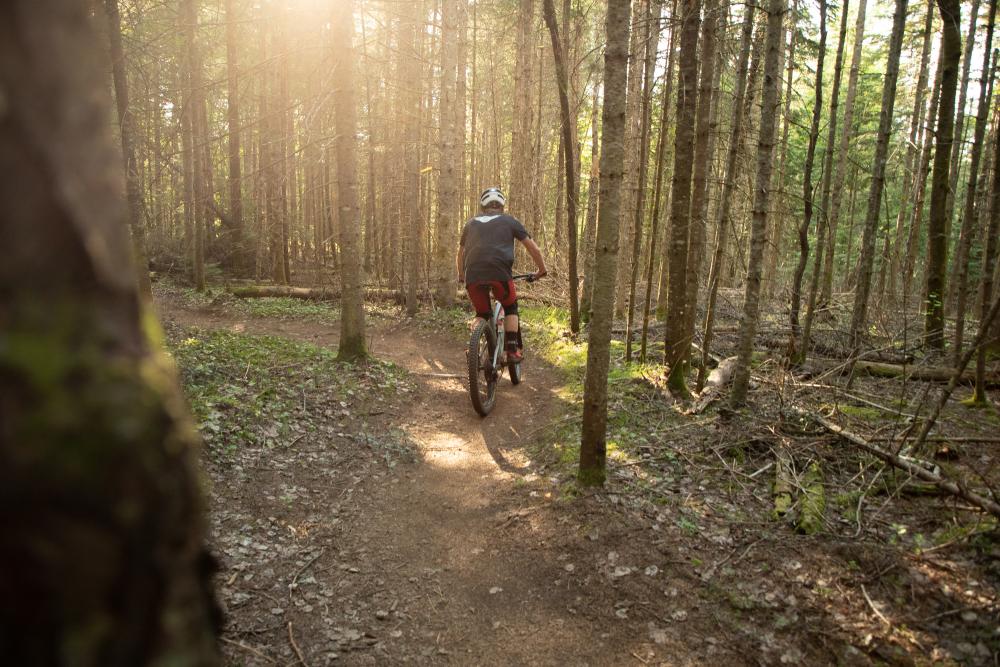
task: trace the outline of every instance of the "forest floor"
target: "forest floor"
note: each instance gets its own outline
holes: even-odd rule
[[[571,481],[578,425],[580,347],[562,335],[552,309],[527,309],[528,353],[524,383],[516,388],[504,379],[493,414],[481,420],[472,409],[464,381],[464,312],[439,310],[433,321],[406,320],[392,307],[368,310],[371,362],[355,365],[335,361],[339,317],[333,306],[276,299],[241,301],[200,296],[164,283],[156,287],[156,303],[206,445],[212,546],[221,561],[218,591],[228,617],[223,642],[228,665],[387,664],[590,665],[962,663],[996,665],[1000,642],[1000,545],[993,521],[946,496],[907,493],[906,482],[827,435],[802,427],[790,435],[758,416],[687,415],[663,399],[655,367],[612,371],[608,486],[602,492],[581,492]],[[802,535],[788,518],[773,518],[771,484],[776,441],[785,443],[803,491],[813,470],[824,490],[820,529]],[[810,408],[828,407],[858,428],[873,414],[821,394]],[[975,432],[1000,432],[995,412],[950,418]],[[992,469],[1000,446],[974,458],[972,467]],[[806,492],[793,502],[789,518],[810,500]],[[885,398],[885,389],[868,385],[860,390]]]

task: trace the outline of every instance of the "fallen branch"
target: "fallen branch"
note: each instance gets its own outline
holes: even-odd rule
[[[956,374],[956,369],[944,367],[933,367],[911,366],[871,361],[857,360],[854,365],[854,369],[875,377],[895,378],[904,377],[908,379],[935,382],[950,382]],[[802,366],[807,373],[816,374],[834,369],[839,369],[841,373],[847,372],[849,365],[845,361],[832,359],[812,358]],[[987,386],[1000,386],[1000,374],[990,372],[986,377]],[[975,382],[975,375],[973,371],[963,371],[957,382],[970,383]]]
[[[891,452],[882,449],[872,444],[864,438],[847,430],[817,414],[809,412],[799,407],[793,407],[792,410],[799,416],[810,420],[885,462],[907,472],[913,476],[928,482],[949,493],[964,499],[977,507],[1000,518],[1000,505],[994,501],[966,489],[963,485],[944,478]]]
[[[291,645],[302,667],[308,667],[308,664],[305,659],[301,650],[296,642],[293,634],[292,623],[290,620],[287,624],[288,636]]]
[[[706,382],[705,388],[698,397],[694,405],[687,413],[693,415],[701,414],[712,402],[718,399],[723,388],[731,382],[739,359],[734,356],[725,359],[711,372]]]

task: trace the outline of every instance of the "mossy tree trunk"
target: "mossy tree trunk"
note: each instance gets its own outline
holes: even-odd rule
[[[218,617],[211,590],[211,560],[204,547],[204,508],[196,470],[198,441],[180,395],[175,372],[155,337],[157,325],[139,296],[130,259],[122,163],[109,131],[110,102],[87,1],[14,0],[0,4],[0,89],[5,90],[5,108],[0,123],[0,199],[0,239],[7,252],[0,270],[0,486],[2,497],[0,551],[0,597],[11,603],[0,606],[0,654],[8,665],[209,665],[218,663],[216,639]]]

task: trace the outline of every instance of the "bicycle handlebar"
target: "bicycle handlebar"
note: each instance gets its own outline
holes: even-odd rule
[[[537,279],[533,273],[523,274],[513,275],[512,279],[516,281],[519,280],[525,280],[530,283],[534,282]]]

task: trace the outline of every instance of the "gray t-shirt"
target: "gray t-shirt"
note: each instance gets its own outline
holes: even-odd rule
[[[467,284],[488,281],[507,281],[512,279],[512,268],[514,260],[514,239],[522,240],[529,238],[529,234],[521,222],[508,214],[481,215],[467,221],[462,232],[460,243],[464,250],[464,260],[465,280]]]

